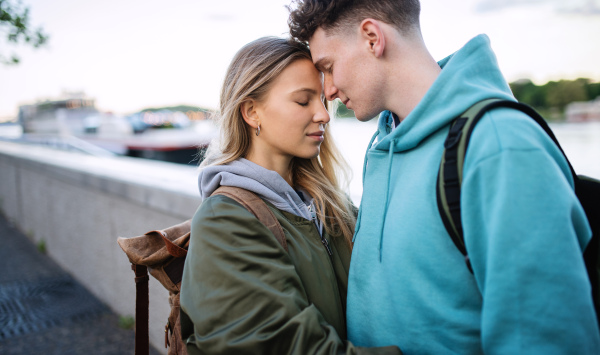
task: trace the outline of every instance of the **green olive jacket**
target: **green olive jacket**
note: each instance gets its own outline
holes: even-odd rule
[[[244,207],[228,197],[216,195],[204,200],[192,220],[191,236],[181,289],[181,316],[182,336],[190,354],[401,354],[397,347],[375,348],[358,348],[346,341],[345,309],[348,272],[351,252],[343,238],[332,238],[325,234],[332,252],[330,257],[313,222],[278,209],[267,203],[285,231],[288,253],[268,229]]]

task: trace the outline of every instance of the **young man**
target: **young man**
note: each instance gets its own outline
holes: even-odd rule
[[[464,237],[473,272],[469,271],[462,256],[445,230],[436,203],[436,181],[444,143],[451,121],[475,103],[488,98],[515,100],[498,67],[486,35],[477,36],[454,54],[436,63],[423,42],[419,23],[420,3],[416,0],[299,0],[289,16],[290,32],[293,37],[309,43],[314,63],[324,75],[324,90],[328,100],[339,99],[354,111],[359,121],[366,121],[380,113],[378,130],[366,156],[363,193],[350,272],[347,309],[348,339],[360,346],[396,344],[407,354],[599,354],[600,337],[582,254],[591,234],[587,219],[573,191],[573,183],[567,163],[555,145],[530,117],[511,109],[496,109],[486,113],[473,132],[464,166],[461,200]]]

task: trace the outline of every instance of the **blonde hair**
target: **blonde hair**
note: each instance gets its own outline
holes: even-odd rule
[[[250,131],[241,114],[241,104],[250,99],[260,101],[265,98],[275,79],[293,62],[303,59],[311,60],[310,52],[306,45],[296,41],[273,37],[264,37],[247,44],[241,48],[234,57],[227,71],[220,96],[220,113],[213,117],[220,129],[220,139],[211,143],[199,168],[226,164],[246,155],[249,150],[251,142]],[[349,170],[348,166],[336,147],[328,130],[326,129],[319,156],[309,159],[293,158],[292,163],[292,180],[294,187],[302,188],[314,198],[318,217],[324,223],[327,233],[335,237],[342,236],[350,247],[355,224],[355,215],[350,200],[340,187],[342,181],[347,185]],[[340,181],[338,176],[347,179]]]

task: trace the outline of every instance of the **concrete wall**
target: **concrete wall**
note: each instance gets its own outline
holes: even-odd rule
[[[54,150],[50,148],[0,142],[0,208],[6,216],[36,243],[44,241],[49,255],[100,299],[120,315],[135,315],[135,288],[134,277],[127,258],[116,242],[118,236],[129,237],[140,235],[150,230],[164,228],[191,218],[200,202],[197,190],[197,171],[196,167],[126,157],[102,158]],[[169,312],[168,293],[155,279],[150,280],[150,342],[158,349],[164,348],[164,328]]]

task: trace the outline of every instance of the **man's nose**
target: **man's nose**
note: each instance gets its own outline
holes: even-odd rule
[[[333,83],[333,81],[331,75],[325,75],[324,80],[324,93],[327,100],[332,101],[336,99],[337,98],[338,90]]]

